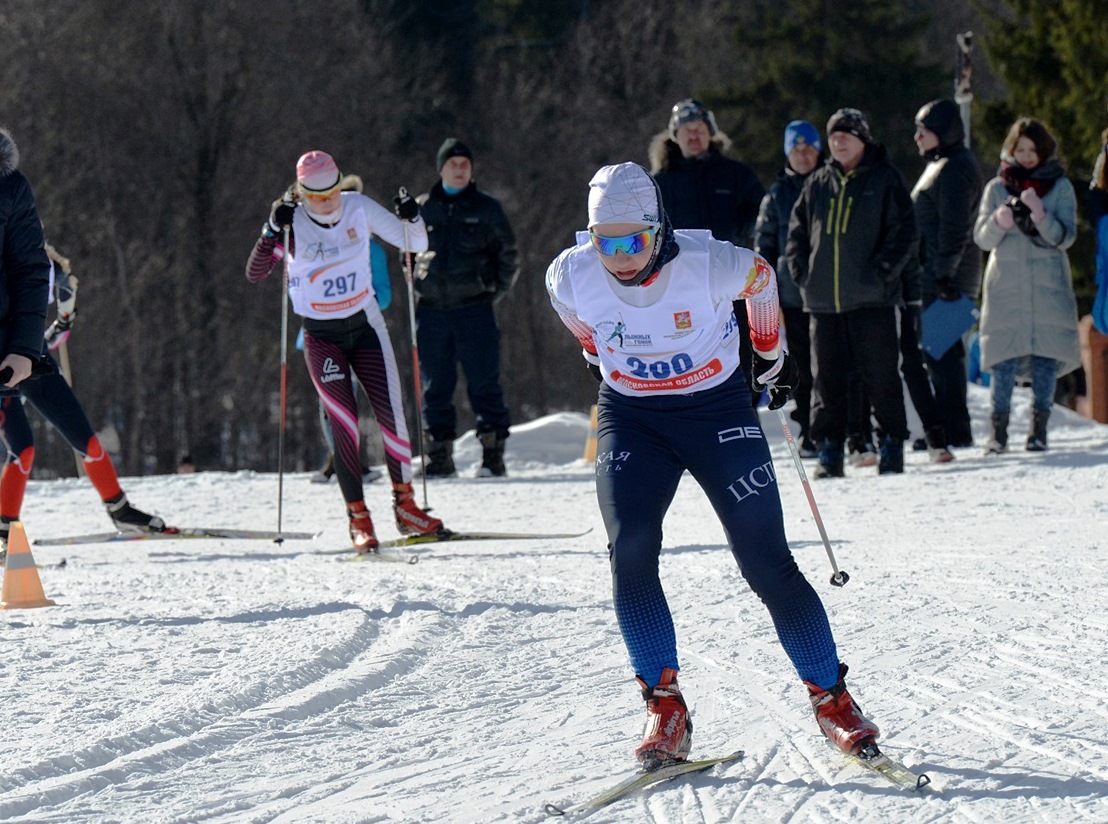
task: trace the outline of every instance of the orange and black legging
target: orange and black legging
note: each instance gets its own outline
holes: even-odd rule
[[[72,390],[55,368],[55,373],[33,378],[19,385],[20,394],[45,418],[82,457],[87,474],[103,500],[114,498],[122,492],[112,461],[97,439],[86,414]],[[0,472],[0,515],[6,520],[14,520],[20,517],[26,486],[34,460],[33,434],[19,395],[7,395],[0,400],[0,432],[8,449],[8,461]]]

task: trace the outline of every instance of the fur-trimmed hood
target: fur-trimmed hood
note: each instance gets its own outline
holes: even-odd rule
[[[9,132],[0,126],[0,177],[5,177],[9,175],[18,168],[20,158],[18,149]]]
[[[651,174],[657,174],[660,170],[670,167],[673,161],[682,157],[680,147],[669,135],[668,129],[656,134],[651,140],[648,152]],[[732,140],[721,130],[711,137],[709,151],[714,150],[721,154],[725,152],[731,146]]]

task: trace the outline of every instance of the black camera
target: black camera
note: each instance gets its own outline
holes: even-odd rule
[[[1039,233],[1033,222],[1030,209],[1019,197],[1012,195],[1006,199],[1004,205],[1008,207],[1012,211],[1015,224],[1021,232],[1030,237],[1037,236]]]

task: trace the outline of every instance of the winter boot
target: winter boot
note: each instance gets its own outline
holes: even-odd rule
[[[935,425],[926,429],[926,439],[928,455],[931,462],[944,463],[954,460],[954,456],[948,448],[946,441],[946,436],[944,428],[940,425]]]
[[[643,739],[635,751],[636,758],[641,762],[646,771],[651,771],[668,763],[687,760],[691,747],[692,723],[684,700],[677,682],[677,672],[671,668],[664,668],[657,686],[650,688],[641,677],[636,678],[647,706],[647,719]]]
[[[121,492],[114,498],[104,501],[106,509],[116,528],[121,532],[139,533],[146,532],[166,532],[166,524],[162,518],[144,512],[130,505],[125,493]]]
[[[882,439],[878,469],[879,474],[900,474],[904,472],[904,453],[903,442],[889,435]]]
[[[1007,451],[1009,414],[993,412],[990,417],[992,428],[992,435],[986,447],[985,454],[1001,454]]]
[[[818,457],[819,465],[815,472],[815,477],[820,479],[825,478],[839,478],[844,477],[843,456],[843,448],[842,443],[826,438],[822,441]]]
[[[878,727],[864,715],[847,690],[844,679],[849,668],[844,664],[840,664],[838,682],[829,690],[824,690],[809,682],[805,682],[818,723],[825,736],[844,753],[855,754],[865,745],[876,741],[880,733]]]
[[[432,439],[429,434],[425,434],[425,444],[426,453],[423,471],[425,478],[447,478],[456,476],[456,470],[453,458],[453,439],[439,440]]]
[[[310,479],[312,483],[318,483],[323,484],[329,482],[333,476],[335,471],[334,466],[334,457],[333,453],[329,453],[325,465],[313,474]]]
[[[849,462],[853,467],[865,467],[872,466],[878,463],[877,451],[869,438],[860,434],[852,434],[848,440]]]
[[[813,459],[818,458],[819,450],[806,433],[802,433],[799,439],[798,455],[803,459]]]
[[[349,531],[355,550],[360,554],[366,554],[376,552],[379,545],[374,529],[370,514],[363,500],[348,504],[347,511],[349,522]]]
[[[1044,451],[1048,448],[1047,443],[1047,426],[1051,412],[1049,410],[1033,410],[1032,425],[1031,430],[1028,436],[1025,449],[1030,452],[1037,452]]]
[[[505,442],[505,438],[498,436],[497,432],[484,432],[477,435],[483,449],[482,464],[477,473],[477,477],[505,477],[507,473],[503,458]]]
[[[441,533],[445,531],[442,521],[429,515],[417,506],[411,483],[393,483],[394,506],[397,528],[402,535],[432,535]]]

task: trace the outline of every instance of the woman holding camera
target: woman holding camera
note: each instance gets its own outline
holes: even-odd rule
[[[1017,377],[1030,378],[1033,396],[1032,419],[1025,450],[1040,451],[1047,449],[1047,428],[1057,379],[1081,365],[1076,304],[1067,252],[1076,237],[1076,197],[1058,158],[1056,140],[1044,124],[1034,118],[1022,117],[1013,124],[1003,142],[999,174],[985,188],[974,230],[974,240],[980,248],[990,253],[984,277],[980,337],[982,369],[991,371],[992,435],[985,454],[999,454],[1007,450],[1011,398]]]

